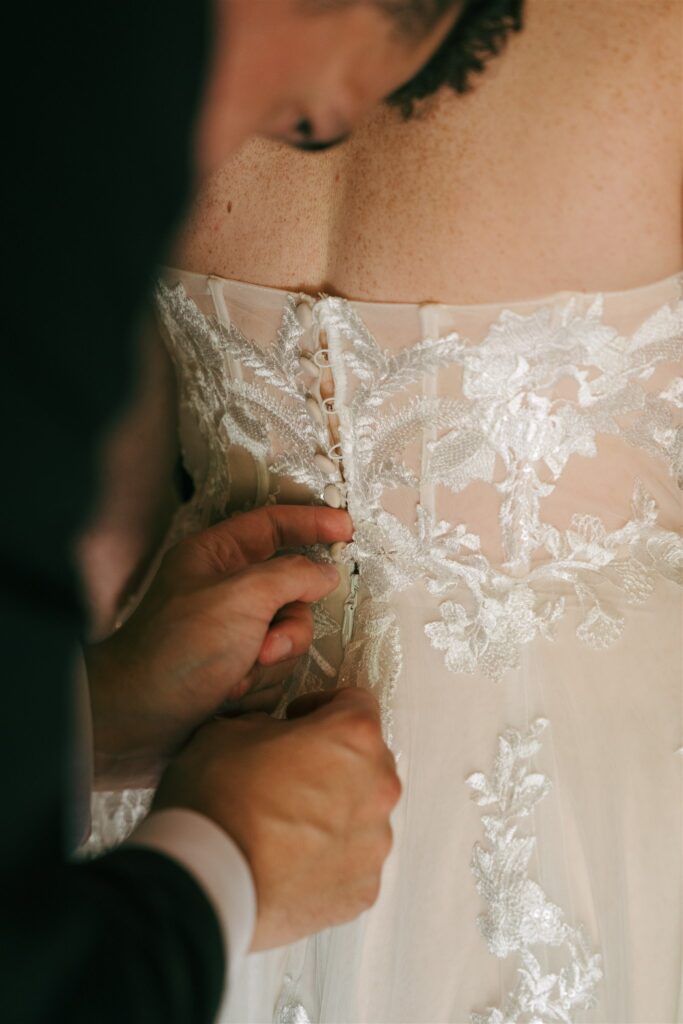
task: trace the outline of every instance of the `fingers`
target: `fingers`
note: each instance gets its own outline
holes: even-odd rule
[[[210,566],[215,573],[230,574],[256,562],[265,561],[281,549],[302,547],[316,544],[351,540],[353,531],[351,519],[347,512],[323,507],[281,505],[265,507],[237,515],[213,526],[192,538],[190,542],[193,546],[192,556],[199,568]]]
[[[223,717],[236,717],[258,712],[270,714],[276,709],[282,698],[284,691],[284,681],[273,683],[266,687],[261,687],[247,693],[239,700],[225,701],[218,713]]]
[[[304,717],[333,700],[337,691],[333,690],[323,690],[311,692],[300,696],[289,703],[286,710],[286,716],[288,720]]]
[[[296,658],[307,651],[313,639],[313,618],[310,606],[300,601],[285,606],[278,612],[261,648],[258,659],[261,665],[270,665],[286,658]]]
[[[289,679],[297,664],[297,657],[292,657],[269,666],[255,665],[247,675],[248,685],[245,689],[245,693],[248,692],[252,693],[269,688],[276,684],[282,683]]]
[[[255,663],[238,684],[231,690],[230,697],[223,702],[218,710],[222,714],[243,711],[241,703],[246,697],[259,692],[279,687],[280,693],[282,693],[284,683],[289,679],[297,664],[297,658],[291,658],[266,666]]]
[[[368,690],[358,687],[344,687],[332,691],[332,700],[321,708],[319,714],[324,715],[354,715],[367,720],[377,725],[381,725],[380,707],[377,700]]]
[[[302,555],[288,555],[250,566],[226,581],[225,586],[239,589],[241,607],[255,618],[271,622],[276,613],[288,606],[302,602],[310,603],[319,600],[335,589],[339,582],[339,573],[335,567],[327,563],[315,563]],[[299,644],[302,642],[303,632],[300,613],[285,619],[284,624],[273,624],[272,631]],[[282,645],[280,657],[288,656]]]
[[[251,711],[272,711],[285,691],[285,685],[293,673],[297,663],[296,657],[290,657],[281,662],[276,662],[272,665],[254,665],[236,687],[230,691],[230,696],[223,701],[214,714],[224,717],[232,717],[238,715],[244,715]],[[264,707],[274,700],[273,708]],[[260,700],[263,694],[263,706]]]
[[[335,691],[335,698],[307,716],[311,723],[321,719],[328,719],[328,726],[334,722],[340,739],[349,748],[366,755],[381,750],[383,755],[389,752],[383,739],[380,709],[376,698],[366,689],[349,687]]]
[[[292,701],[287,709],[287,719],[305,718],[314,728],[319,727],[325,718],[328,727],[334,722],[337,741],[364,758],[370,757],[376,765],[381,765],[381,772],[376,775],[375,803],[367,802],[371,820],[378,806],[388,815],[401,797],[402,787],[397,771],[395,756],[383,741],[380,710],[377,700],[369,691],[359,688],[343,688],[338,690],[312,692]]]

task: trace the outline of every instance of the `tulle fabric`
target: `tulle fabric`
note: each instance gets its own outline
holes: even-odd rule
[[[582,594],[551,573],[535,586],[550,608],[562,596],[565,602],[550,635],[507,637],[518,648],[515,662],[494,679],[478,662],[455,672],[424,629],[439,620],[447,593],[435,593],[420,576],[382,599],[398,628],[401,666],[391,695],[392,741],[405,791],[393,817],[395,844],[384,871],[379,902],[358,920],[286,949],[250,957],[221,1011],[220,1020],[382,1024],[484,1021],[494,1024],[553,1020],[661,1024],[683,1021],[681,924],[683,607],[676,548],[668,575],[653,571],[648,596],[610,589],[597,571],[593,582],[610,621],[621,621],[620,636],[605,645],[581,643],[576,631],[587,616]],[[511,729],[524,737],[539,719],[546,723],[528,771],[546,778],[550,790],[517,821],[518,835],[535,837],[527,872],[570,927],[582,927],[590,953],[601,958],[592,1007],[567,1007],[553,1017],[541,993],[535,1008],[509,1002],[523,970],[530,967],[516,950],[495,956],[477,923],[488,907],[471,867],[475,848],[488,849],[483,823],[492,806],[476,804],[467,781],[477,772],[491,777],[501,738]],[[467,348],[466,359],[420,376],[391,398],[392,414],[423,398],[464,398],[463,388],[505,388],[513,373],[525,373],[523,352],[504,366],[505,349],[491,344],[491,330],[505,312],[513,347],[517,320],[543,313],[547,319],[533,321],[540,340],[559,325],[570,301],[574,315],[587,315],[597,296],[564,292],[522,302],[469,306],[351,303],[380,348],[395,353],[423,339],[457,333]],[[618,430],[596,430],[594,451],[572,452],[553,480],[545,467],[537,475],[554,486],[541,500],[542,520],[563,535],[576,528],[576,517],[593,517],[607,532],[619,530],[632,518],[635,481],[656,505],[659,536],[681,536],[682,493],[670,461],[624,437],[642,411],[621,414]],[[510,568],[501,527],[501,472],[475,479],[458,491],[420,477],[427,450],[444,432],[435,421],[402,454],[419,483],[387,490],[382,503],[398,522],[414,530],[417,504],[438,521],[465,528],[489,566],[521,579],[550,559],[536,547]],[[283,291],[168,270],[167,283],[178,285],[200,312],[238,330],[265,350],[274,343],[287,297]],[[601,295],[600,321],[617,330],[603,342],[616,350],[654,314],[681,310],[683,274],[641,288]],[[243,446],[227,446],[231,472],[227,511],[263,501],[263,472]],[[207,446],[191,403],[181,409],[183,455],[196,482],[207,476]],[[529,946],[542,972],[537,983],[572,969],[572,954],[563,943],[538,942]],[[676,388],[683,366],[667,356],[633,385],[652,395]],[[321,498],[281,476],[276,500],[315,501]],[[582,370],[559,381],[550,401],[575,395]],[[344,659],[335,635],[323,638],[319,646],[336,669]],[[528,387],[516,423],[527,414],[530,433],[539,426]],[[350,402],[358,382],[336,377],[343,402]],[[171,344],[180,381],[190,371]],[[286,450],[286,442],[271,432],[272,451]],[[361,604],[370,594],[361,572]],[[235,364],[226,357],[225,374],[235,374]],[[482,366],[466,362],[478,350]],[[339,621],[339,597],[330,614]],[[661,445],[672,441],[662,426]],[[174,535],[189,527],[183,518]],[[462,550],[463,565],[474,550]]]

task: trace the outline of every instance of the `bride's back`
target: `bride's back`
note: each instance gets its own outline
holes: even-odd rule
[[[315,643],[298,665],[287,696],[336,683],[366,686],[377,695],[399,759],[405,793],[393,822],[395,841],[377,905],[361,921],[249,962],[222,1020],[345,1021],[671,1021],[680,1019],[680,852],[668,837],[681,833],[681,486],[683,482],[683,282],[681,250],[681,3],[530,0],[526,27],[464,97],[444,93],[408,124],[391,110],[380,111],[340,150],[308,156],[269,143],[252,143],[206,190],[156,298],[179,386],[180,440],[195,492],[173,521],[169,541],[247,505],[271,501],[346,502],[354,522],[354,542],[339,553],[341,586],[316,614]],[[158,459],[134,497],[149,494]],[[351,303],[315,295],[320,289],[363,301]]]
[[[321,154],[302,153],[272,142],[253,141],[209,183],[197,203],[174,262],[195,271],[296,290],[325,290],[358,299],[476,303],[541,296],[559,290],[620,290],[662,279],[683,265],[681,223],[681,38],[683,7],[677,0],[595,0],[526,0],[523,32],[511,35],[502,54],[492,59],[466,96],[444,90],[406,122],[396,110],[384,107],[367,120],[343,147]]]

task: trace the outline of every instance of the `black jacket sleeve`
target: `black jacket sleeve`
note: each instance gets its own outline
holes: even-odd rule
[[[13,6],[3,35],[13,57],[11,79],[3,81],[5,186],[0,321],[0,731],[0,1019],[6,1024],[209,1023],[217,1009],[225,974],[225,955],[217,918],[198,884],[173,861],[146,849],[121,850],[86,864],[70,863],[67,834],[74,739],[71,722],[74,653],[85,628],[83,604],[71,553],[96,501],[98,456],[104,434],[125,404],[135,374],[134,335],[154,273],[189,194],[191,179],[190,141],[207,59],[208,4],[199,0],[103,0],[99,4],[37,2]]]
[[[221,997],[226,963],[219,924],[207,898],[191,877],[173,861],[154,851],[126,847],[88,863],[72,864],[66,856],[70,714],[66,694],[55,669],[70,662],[64,620],[54,627],[37,614],[29,615],[15,593],[9,602],[4,593],[0,613],[5,643],[2,726],[3,734],[2,773],[3,785],[0,938],[0,1019],[6,1024],[100,1024],[157,1024],[206,1024],[214,1018]]]

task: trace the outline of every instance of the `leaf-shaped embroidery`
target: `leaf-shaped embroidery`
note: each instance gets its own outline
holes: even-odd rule
[[[238,401],[254,420],[259,420],[273,430],[282,441],[296,449],[314,454],[318,439],[314,426],[303,405],[292,406],[265,388],[248,381],[232,380],[229,385],[229,393],[233,401]]]
[[[528,813],[548,792],[551,782],[542,774],[528,770],[528,762],[540,748],[540,736],[549,723],[544,719],[536,719],[524,733],[509,728],[498,740],[498,749],[491,778],[477,771],[466,779],[474,803],[493,807],[482,819],[489,848],[475,843],[471,863],[477,890],[488,906],[478,919],[479,927],[491,953],[502,959],[518,954],[517,984],[505,997],[503,1005],[471,1014],[471,1024],[537,1024],[559,1020],[572,1024],[574,1008],[588,1009],[596,1004],[595,989],[602,976],[599,955],[590,953],[581,929],[567,924],[562,909],[549,900],[541,886],[527,875],[536,843],[535,836],[517,836],[517,825],[507,823]],[[561,947],[567,962],[559,971],[544,971],[533,949],[540,946]]]
[[[379,406],[389,398],[439,368],[454,364],[465,346],[457,334],[435,339],[425,339],[396,353],[384,352],[378,345],[355,310],[343,300],[327,299],[321,306],[317,314],[321,325],[331,335],[349,342],[349,347],[343,351],[343,360],[349,372],[355,376],[360,385],[349,404],[356,411]]]
[[[382,350],[355,308],[341,299],[323,298],[312,304],[314,323],[328,334],[328,349],[339,395],[340,450],[344,458],[345,488],[358,533],[352,550],[362,578],[375,597],[385,597],[422,579],[428,591],[446,598],[440,622],[427,625],[427,637],[444,652],[447,667],[454,671],[479,671],[497,680],[518,663],[520,646],[539,635],[551,641],[572,589],[585,607],[578,638],[595,647],[615,642],[624,626],[601,593],[607,587],[633,604],[648,599],[657,573],[679,582],[682,573],[678,546],[657,526],[658,506],[637,480],[631,520],[610,532],[599,519],[576,514],[564,532],[543,520],[544,499],[550,496],[570,456],[595,457],[599,431],[629,439],[629,430],[647,433],[641,445],[654,457],[668,460],[674,475],[683,479],[683,428],[671,418],[683,391],[674,382],[658,392],[643,388],[657,366],[680,357],[683,301],[664,306],[626,338],[604,321],[603,297],[595,296],[584,313],[574,295],[567,302],[542,307],[526,315],[503,309],[480,343],[469,344],[457,334],[421,341],[393,352]],[[217,511],[229,486],[225,448],[237,440],[278,474],[310,488],[312,500],[320,500],[325,479],[313,459],[326,445],[326,435],[306,414],[297,360],[302,331],[294,312],[295,297],[283,301],[282,323],[271,346],[257,346],[238,331],[202,314],[180,287],[170,290],[160,287],[160,304],[182,368],[183,403],[197,413],[209,451],[208,470],[200,485]],[[414,529],[382,509],[383,494],[390,488],[441,482],[457,493],[472,480],[492,481],[497,466],[501,476],[500,528],[507,561],[498,568],[480,553],[477,535],[464,524],[454,524],[445,532],[421,523],[419,505]],[[393,407],[390,400],[441,367],[462,366],[464,399],[417,397]],[[424,437],[426,431],[446,431],[421,447],[427,458],[417,471],[402,460],[406,447]],[[250,393],[228,380],[226,355],[254,374]],[[558,398],[552,389],[561,382],[575,382],[577,399]],[[547,585],[564,591],[548,601]],[[620,418],[633,412],[641,416],[626,424]],[[204,513],[186,522],[204,522]],[[266,450],[276,441],[278,455]],[[446,609],[460,607],[452,618]]]
[[[630,604],[641,604],[650,596],[654,587],[651,571],[637,559],[633,557],[627,557],[623,559],[615,560],[605,571],[607,575],[626,595]]]
[[[481,430],[461,426],[451,431],[436,441],[427,443],[428,459],[423,472],[425,479],[437,483],[442,483],[455,493],[460,492],[474,480],[492,481],[496,455],[485,433]]]
[[[622,616],[610,616],[597,602],[589,610],[576,631],[578,638],[588,646],[600,649],[606,648],[617,642],[622,634],[624,626],[624,620]]]
[[[296,453],[282,453],[275,457],[269,465],[270,471],[273,475],[287,478],[299,484],[309,487],[312,492],[319,495],[327,482],[326,478],[312,461],[310,457],[305,457]]]
[[[351,347],[344,352],[344,358],[350,371],[363,383],[370,382],[380,375],[385,365],[385,357],[362,319],[348,303],[340,299],[328,298],[316,308],[315,316],[321,327],[331,335],[349,341]]]
[[[391,745],[393,738],[392,698],[402,667],[402,654],[399,629],[395,614],[388,606],[371,598],[367,598],[358,605],[355,618],[353,638],[347,647],[338,678],[338,686],[365,686],[374,692],[379,702],[386,742]]]
[[[250,401],[243,401],[242,396],[235,394],[232,401],[224,411],[220,426],[225,432],[225,436],[228,444],[233,444],[243,447],[253,455],[263,458],[270,452],[270,441],[266,424],[263,417],[258,414],[258,409],[254,411],[254,403]]]
[[[231,324],[227,326],[218,325],[226,352],[242,366],[251,369],[257,377],[263,378],[275,386],[280,388],[285,392],[292,392],[293,375],[286,375],[278,365],[278,361],[274,356],[274,348],[262,348],[254,342],[246,338],[235,325]]]
[[[393,394],[398,393],[422,378],[426,374],[434,373],[437,369],[446,367],[454,363],[463,350],[463,343],[457,334],[452,334],[443,338],[423,340],[394,354],[386,354],[383,368],[381,373],[374,382],[374,393],[370,398],[370,402],[377,403],[380,397],[384,400]]]
[[[683,585],[683,538],[672,532],[662,532],[657,536],[647,540],[647,551],[657,572],[661,575],[679,585]]]
[[[456,411],[447,403],[437,399],[416,398],[394,413],[385,413],[377,423],[373,423],[374,430],[367,435],[367,444],[360,449],[363,457],[365,474],[372,474],[376,472],[378,462],[387,457],[395,456],[402,451],[428,427],[437,427],[443,422],[450,422],[458,417]]]
[[[683,409],[683,376],[678,376],[673,379],[669,386],[662,391],[659,396],[661,400],[671,403],[676,409]]]

